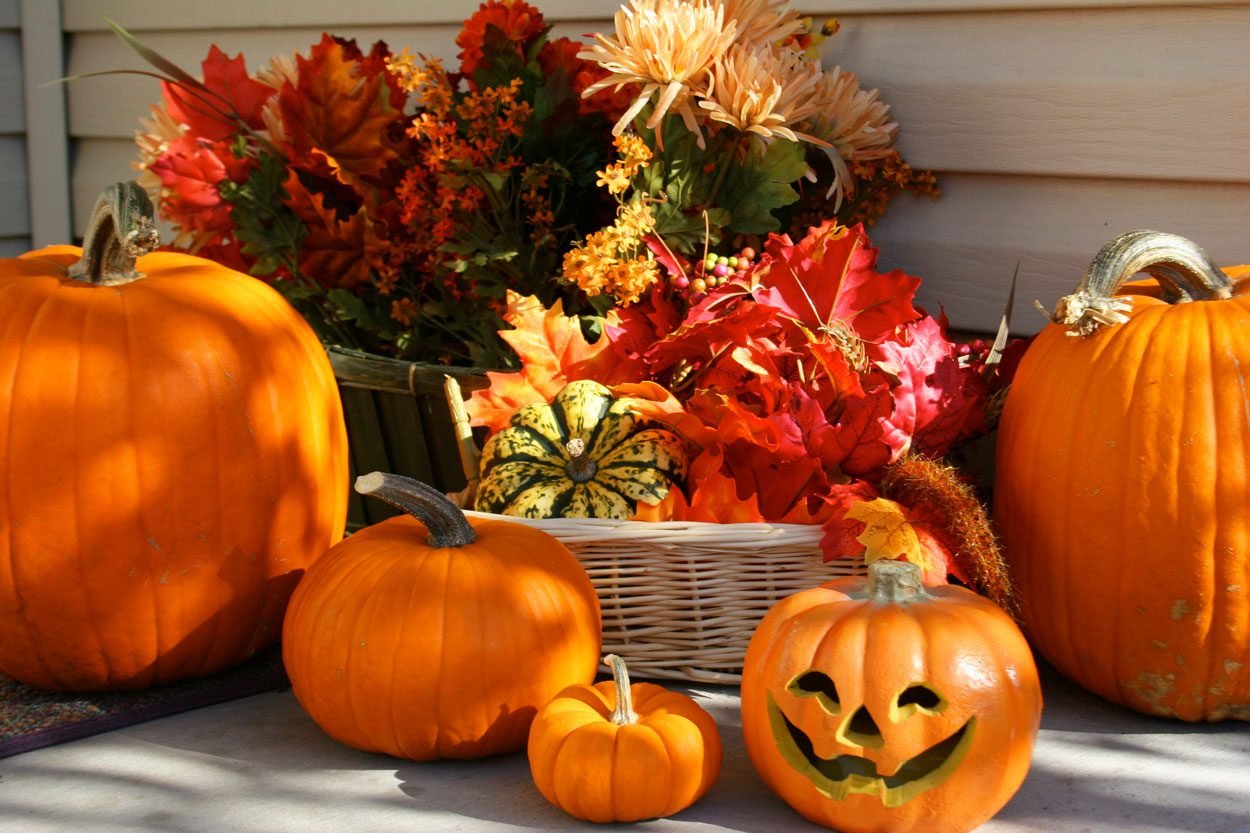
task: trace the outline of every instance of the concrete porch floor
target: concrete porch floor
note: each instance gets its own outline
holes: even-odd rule
[[[470,762],[415,763],[355,751],[331,740],[304,714],[288,690],[231,702],[0,760],[0,831],[16,833],[316,833],[451,831],[594,830],[598,826],[575,821],[547,804],[532,784],[524,754]],[[980,831],[987,833],[1160,833],[1250,833],[1250,723],[1192,725],[1141,716],[1103,702],[1045,671],[1046,708],[1030,774],[1017,796]],[[752,769],[741,740],[736,688],[675,686],[696,695],[717,720],[725,743],[724,766],[716,786],[700,803],[673,818],[642,823],[638,830],[776,832],[817,830],[770,793]]]

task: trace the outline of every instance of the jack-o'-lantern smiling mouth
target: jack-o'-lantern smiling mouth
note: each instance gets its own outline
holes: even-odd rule
[[[807,777],[818,791],[832,799],[841,800],[852,794],[876,795],[886,807],[899,806],[918,795],[943,783],[961,763],[971,744],[976,728],[976,718],[972,717],[953,734],[906,761],[891,775],[880,775],[875,762],[859,755],[841,754],[829,759],[816,756],[811,738],[784,714],[770,692],[768,696],[769,716],[778,750],[793,767]]]

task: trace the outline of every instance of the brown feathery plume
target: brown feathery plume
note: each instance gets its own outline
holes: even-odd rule
[[[1017,614],[1017,605],[1010,577],[987,514],[971,486],[960,478],[958,471],[951,465],[909,453],[889,466],[881,484],[882,493],[887,497],[907,506],[925,505],[933,510],[941,520],[942,526],[958,544],[953,557],[979,590],[1013,616]]]

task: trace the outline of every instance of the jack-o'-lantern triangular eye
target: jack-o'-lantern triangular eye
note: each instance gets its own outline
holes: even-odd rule
[[[840,709],[840,703],[836,686],[834,682],[828,675],[822,672],[811,670],[803,673],[793,680],[788,687],[789,692],[797,696],[816,696],[827,711],[835,715]]]

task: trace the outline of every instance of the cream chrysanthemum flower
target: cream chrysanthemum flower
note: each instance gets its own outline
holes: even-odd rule
[[[289,54],[277,55],[266,65],[255,72],[255,80],[268,86],[279,89],[288,82],[295,86],[298,82],[299,77],[297,64],[294,55]]]
[[[713,69],[713,83],[707,96],[698,106],[708,111],[710,119],[759,136],[766,142],[778,135],[792,141],[806,140],[818,144],[825,144],[817,138],[795,131],[794,127],[816,113],[818,101],[815,95],[823,75],[818,62],[805,60],[791,49],[774,46],[754,47],[742,42],[732,47]]]
[[[265,66],[256,71],[255,77],[257,81],[279,90],[288,83],[295,87],[299,79],[298,68],[294,55],[284,54],[275,57]],[[260,115],[269,140],[277,144],[283,144],[286,138],[285,131],[278,103],[278,96],[274,95],[262,107]]]
[[[835,209],[840,208],[843,198],[854,195],[855,181],[849,168],[852,164],[884,158],[892,152],[899,125],[888,117],[889,106],[880,100],[878,90],[862,90],[857,76],[836,67],[824,74],[818,83],[815,95],[820,104],[818,112],[802,126],[807,133],[828,144],[827,151],[834,168],[834,180],[828,192],[829,197],[836,192]]]
[[[719,0],[725,11],[725,21],[735,21],[738,42],[758,45],[775,44],[799,31],[804,26],[804,20],[791,5],[789,0]]]
[[[577,54],[579,58],[598,62],[611,75],[585,89],[584,98],[602,89],[636,83],[643,85],[639,96],[614,127],[612,132],[618,136],[654,96],[655,106],[646,126],[656,130],[657,144],[662,148],[661,121],[670,111],[681,115],[687,128],[697,135],[701,147],[704,141],[692,105],[693,95],[706,91],[711,81],[712,68],[734,41],[736,30],[734,24],[725,20],[724,9],[713,0],[632,0],[615,14],[615,38],[596,33],[594,46]]]

